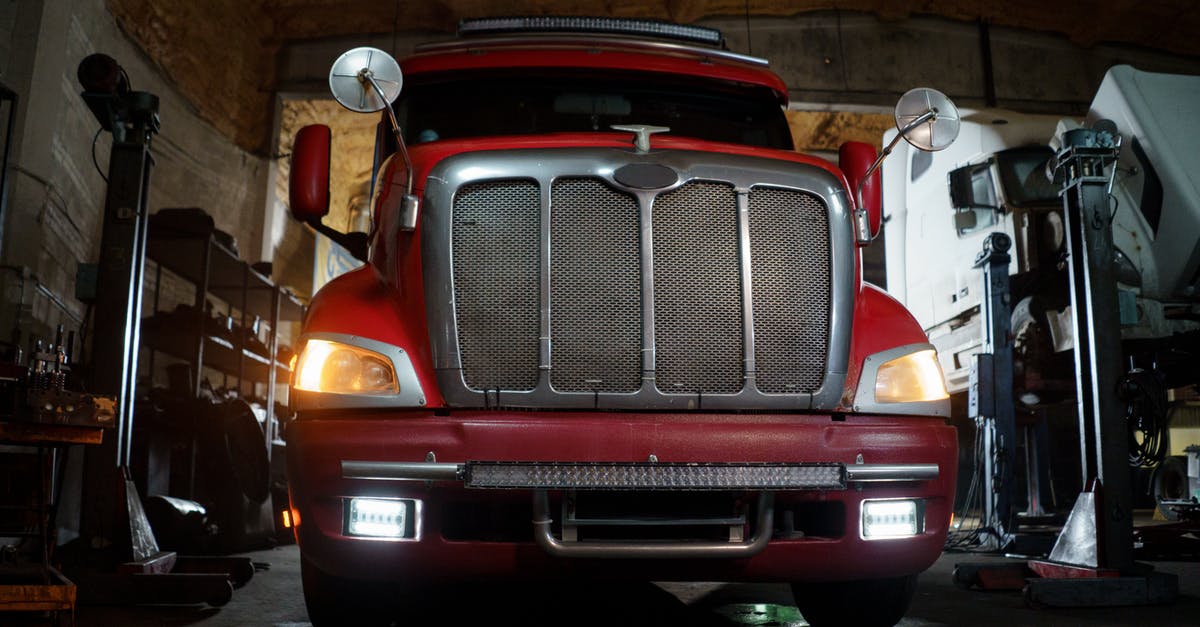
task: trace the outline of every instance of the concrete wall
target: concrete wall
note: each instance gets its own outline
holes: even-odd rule
[[[985,65],[979,25],[935,17],[919,17],[887,22],[869,14],[836,11],[809,13],[787,18],[762,17],[738,18],[705,19],[697,23],[722,30],[732,51],[770,59],[772,69],[784,78],[795,102],[881,106],[890,110],[900,95],[914,86],[928,85],[943,90],[963,106],[985,106]],[[1021,110],[1051,112],[1084,111],[1108,66],[1125,62],[1143,70],[1200,74],[1200,58],[1179,56],[1120,45],[1076,46],[1060,35],[994,26],[989,29],[996,106]],[[401,32],[395,40],[389,35],[329,39],[284,47],[277,77],[282,90],[323,92],[329,65],[341,51],[356,45],[373,45],[405,57],[419,43],[449,38],[445,33]]]
[[[890,109],[901,94],[914,86],[932,86],[945,92],[962,106],[985,107],[985,68],[980,26],[936,17],[918,17],[897,21],[883,21],[872,15],[844,12],[821,12],[786,18],[753,18],[748,29],[743,19],[708,20],[702,23],[723,30],[731,49],[767,58],[790,87],[792,101],[885,106]],[[1188,58],[1126,46],[1102,45],[1085,48],[1070,43],[1064,36],[995,26],[989,29],[995,95],[998,107],[1051,113],[1084,112],[1108,67],[1125,62],[1146,71],[1200,73],[1200,58]]]
[[[0,241],[0,261],[7,269],[0,273],[4,287],[0,305],[0,339],[7,339],[16,319],[27,339],[30,333],[46,337],[57,323],[77,329],[86,313],[83,304],[73,298],[76,263],[97,261],[106,185],[92,162],[92,139],[99,125],[79,96],[76,68],[80,60],[92,52],[103,52],[117,59],[129,74],[133,88],[159,95],[162,132],[152,143],[155,160],[150,195],[150,212],[166,207],[201,207],[214,216],[217,227],[234,235],[245,259],[257,262],[261,257],[263,210],[266,203],[267,160],[239,149],[199,118],[171,84],[123,34],[101,0],[6,0],[0,4],[0,39],[12,44],[0,58],[0,80],[17,92],[21,99],[10,167],[10,185]],[[106,172],[110,140],[103,132],[94,147],[99,167]]]
[[[18,3],[13,0],[0,1],[0,76],[8,71],[9,61],[13,51],[13,36],[16,23]]]

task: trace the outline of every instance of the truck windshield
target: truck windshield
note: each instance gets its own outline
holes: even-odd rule
[[[461,72],[413,77],[405,85],[395,108],[407,142],[413,144],[442,139],[564,132],[610,131],[613,124],[643,124],[669,127],[672,134],[708,140],[790,150],[794,147],[784,113],[772,91],[762,87],[718,83],[710,80],[679,78],[640,72],[597,75],[592,71],[569,73],[541,70],[534,73],[527,70],[520,73],[508,72],[467,75]]]
[[[1004,150],[996,154],[996,162],[1007,203],[1021,207],[1032,205],[1058,202],[1058,188],[1046,177],[1045,164],[1052,154],[1050,148],[1043,146],[1031,146]]]

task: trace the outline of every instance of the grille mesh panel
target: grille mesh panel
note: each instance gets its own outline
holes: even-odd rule
[[[743,325],[736,200],[732,185],[702,182],[688,184],[657,197],[653,210],[653,229],[656,355],[655,375],[658,388],[665,393],[736,393],[743,388]]]
[[[822,196],[762,180],[748,192],[745,232],[739,232],[738,196],[731,182],[697,180],[656,196],[650,209],[639,204],[638,197],[614,187],[604,178],[564,168],[544,190],[538,182],[514,178],[464,184],[452,196],[448,228],[450,276],[426,276],[444,286],[441,299],[451,298],[463,382],[469,391],[533,392],[531,396],[496,397],[513,406],[593,406],[593,392],[627,394],[642,392],[644,358],[652,354],[656,388],[663,394],[735,395],[745,387],[745,333],[753,332],[756,390],[766,394],[796,395],[816,393],[825,382],[829,356],[833,260],[828,209]],[[745,328],[742,257],[749,259],[754,329]],[[654,345],[644,345],[647,317],[648,296],[653,298]],[[665,400],[646,389],[646,407],[659,407]],[[775,402],[747,397],[745,407],[775,406]],[[653,264],[653,286],[646,286],[648,265]],[[543,214],[544,193],[549,195],[549,214]],[[548,359],[550,368],[544,375],[540,366]],[[642,258],[646,244],[652,257]]]
[[[753,188],[749,197],[750,252],[751,252],[756,373],[756,382],[760,391],[771,393],[806,393],[816,391],[824,377],[828,345],[830,286],[830,261],[828,214],[823,202],[811,193],[768,188]]]
[[[453,280],[457,328],[465,381],[468,387],[477,390],[532,390],[538,381],[539,329],[539,281],[540,195],[538,186],[534,182],[505,180],[465,185],[456,194],[453,206],[452,227]]]
[[[599,180],[577,178],[556,180],[552,188],[551,225],[551,382],[558,391],[635,392],[641,385],[642,320],[638,207],[634,197],[613,190]]]

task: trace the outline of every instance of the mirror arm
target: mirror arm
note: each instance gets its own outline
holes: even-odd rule
[[[867,213],[864,207],[861,194],[865,183],[880,166],[884,159],[891,154],[898,142],[907,134],[921,124],[937,119],[937,112],[930,109],[901,129],[891,141],[880,153],[857,183],[855,191],[855,217],[856,227],[859,231],[858,242],[865,244],[871,242],[874,238],[870,233],[870,228],[867,218]]]
[[[320,217],[313,217],[304,222],[318,232],[324,235],[347,250],[355,258],[364,262],[368,262],[368,235],[364,233],[345,233],[323,224]]]
[[[404,161],[406,169],[406,190],[402,201],[401,216],[401,229],[408,231],[415,231],[418,214],[418,200],[413,194],[413,168],[401,130],[392,105],[387,99],[371,72],[367,71],[364,76],[385,106],[399,150],[400,154]]]
[[[400,153],[405,163],[407,174],[406,191],[406,195],[411,195],[413,187],[413,178],[412,165],[410,160],[405,142],[391,103],[387,99],[383,91],[376,81],[372,73],[365,69],[361,75],[372,87],[381,101],[385,104],[385,108],[389,117],[394,135],[398,143]]]
[[[888,145],[884,147],[879,155],[860,179],[856,187],[855,198],[857,208],[862,208],[861,192],[865,182],[878,168],[886,157],[890,155],[897,143],[907,134],[921,124],[936,119],[937,114],[934,110],[930,110],[915,119],[898,132]]]

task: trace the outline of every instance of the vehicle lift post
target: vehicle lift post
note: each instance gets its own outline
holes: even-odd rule
[[[969,416],[975,418],[977,429],[983,439],[983,527],[996,531],[997,548],[1002,549],[1009,542],[1012,529],[1012,502],[1016,439],[1015,410],[1011,391],[1013,386],[1013,351],[1011,327],[1011,299],[1008,270],[1012,240],[1006,233],[996,232],[987,237],[974,265],[982,270],[984,288],[982,338],[982,351],[975,356],[970,375]]]
[[[1081,470],[1085,485],[1048,559],[1031,561],[1028,566],[1041,577],[1030,579],[1025,590],[1026,599],[1035,604],[1085,607],[1173,603],[1179,591],[1176,577],[1133,562],[1132,501],[1126,419],[1118,395],[1123,365],[1111,225],[1113,214],[1109,193],[1122,138],[1112,121],[1101,120],[1092,127],[1064,132],[1062,145],[1052,160],[1054,180],[1061,185],[1074,325],[1076,387],[1081,453]],[[1105,167],[1114,168],[1106,177]]]
[[[116,436],[89,450],[85,456],[81,534],[88,552],[85,565],[97,570],[76,576],[81,602],[128,603],[207,603],[221,606],[231,598],[233,589],[253,576],[254,565],[246,558],[181,557],[170,551],[160,551],[134,484],[129,477],[145,252],[149,224],[148,195],[153,158],[149,147],[159,129],[158,96],[147,92],[131,91],[124,70],[110,57],[95,53],[80,63],[79,76],[85,90],[81,96],[104,129],[112,134],[96,296],[91,362],[91,391],[116,397]]]
[[[1044,423],[1017,425],[1014,395],[1014,341],[1011,323],[1013,305],[1009,278],[1012,238],[1003,232],[993,232],[984,240],[981,252],[976,257],[974,267],[981,269],[983,287],[981,352],[976,354],[970,373],[968,416],[975,419],[977,431],[982,439],[983,508],[981,526],[994,532],[995,548],[1025,554],[1041,553],[1046,549],[1032,548],[1043,543],[1041,537],[1017,532],[1024,522],[1046,517],[1042,508],[1044,459],[1046,455],[1044,438],[1039,436],[1039,429],[1044,429]],[[1025,484],[1018,487],[1016,476],[1018,445],[1022,435],[1024,443]],[[1019,513],[1014,511],[1014,497],[1020,487],[1025,490],[1027,510]]]

